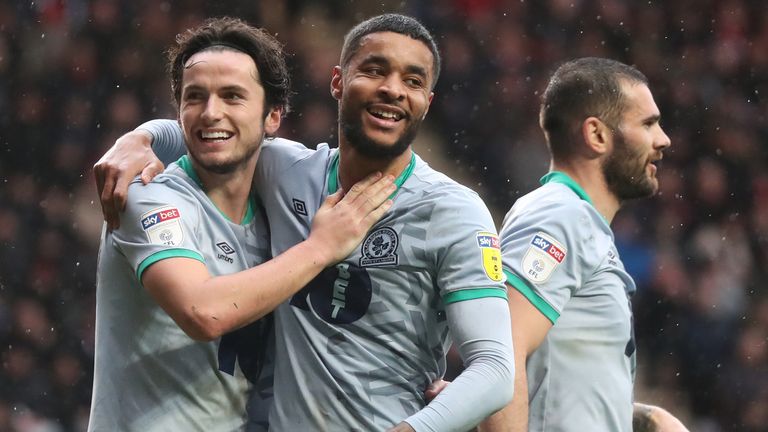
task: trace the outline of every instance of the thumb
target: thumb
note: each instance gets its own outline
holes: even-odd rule
[[[147,184],[156,176],[161,173],[164,169],[164,164],[158,159],[156,159],[151,162],[147,164],[144,168],[141,173],[141,179],[143,184]]]

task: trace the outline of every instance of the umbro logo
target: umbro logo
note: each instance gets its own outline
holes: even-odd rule
[[[295,198],[292,199],[294,213],[304,216],[308,215],[305,202],[302,201]]]
[[[224,242],[220,242],[215,245],[224,253],[218,253],[217,258],[225,261],[229,263],[233,263],[233,258],[227,256],[233,254],[236,252],[228,243]]]

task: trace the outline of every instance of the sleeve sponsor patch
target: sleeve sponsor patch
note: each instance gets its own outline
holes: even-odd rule
[[[477,235],[477,240],[478,246],[481,250],[483,266],[487,276],[492,280],[498,282],[503,280],[500,246],[500,242],[498,236],[495,234],[487,232],[479,232]]]
[[[557,267],[565,258],[567,254],[567,250],[564,246],[550,236],[542,232],[538,232],[533,237],[522,261],[522,266],[523,272],[526,278],[535,283],[542,283],[547,281]]]
[[[181,220],[181,215],[177,207],[167,206],[165,207],[157,208],[150,211],[141,216],[141,222],[142,228],[146,233],[151,244],[165,245],[170,246],[177,246],[182,243],[184,235]]]

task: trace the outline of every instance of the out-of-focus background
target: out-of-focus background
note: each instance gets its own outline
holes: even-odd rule
[[[639,284],[634,304],[639,356],[637,399],[663,405],[684,419],[692,431],[768,431],[768,281],[768,9],[761,0],[590,0],[304,1],[10,0],[0,4],[0,431],[82,431],[87,423],[92,380],[95,273],[101,217],[90,167],[120,134],[153,117],[174,117],[163,53],[176,34],[210,16],[233,15],[269,29],[286,45],[295,82],[294,109],[279,134],[308,143],[334,142],[336,107],[329,93],[330,70],[337,61],[343,34],[355,23],[379,12],[396,11],[417,16],[436,36],[444,57],[444,68],[427,121],[416,146],[418,153],[437,167],[481,193],[499,223],[515,199],[535,187],[548,166],[545,145],[537,121],[538,100],[549,74],[563,61],[579,56],[604,56],[634,64],[648,76],[672,143],[660,172],[662,193],[654,199],[628,204],[612,224],[623,260]]]

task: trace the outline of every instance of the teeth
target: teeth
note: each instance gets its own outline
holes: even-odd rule
[[[387,111],[379,110],[371,110],[371,113],[379,117],[380,117],[397,121],[401,118],[399,114],[397,113]]]
[[[211,131],[207,132],[205,131],[203,132],[202,133],[202,138],[205,139],[227,139],[231,137],[232,135],[231,133],[222,131]]]

